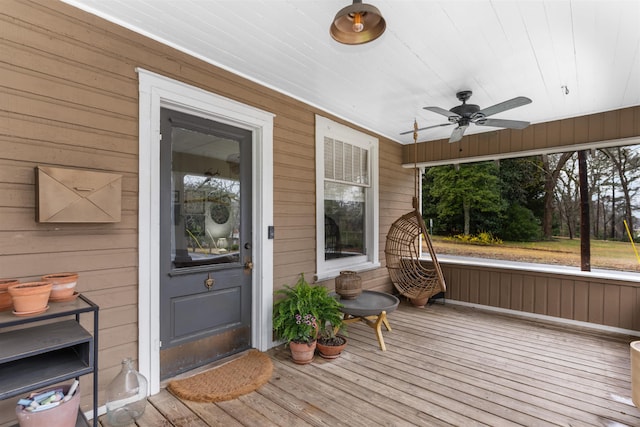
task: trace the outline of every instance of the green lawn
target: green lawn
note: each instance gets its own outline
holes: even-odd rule
[[[444,254],[508,260],[514,261],[580,266],[580,239],[555,238],[551,241],[531,242],[505,242],[500,245],[493,245],[487,246],[461,243],[445,240],[443,236],[432,236],[433,244],[437,254]],[[640,271],[640,263],[637,258],[631,243],[627,242],[596,240],[591,240],[591,267],[624,271]],[[636,248],[640,253],[640,245],[636,243]]]

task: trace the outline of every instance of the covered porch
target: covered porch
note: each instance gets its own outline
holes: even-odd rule
[[[321,425],[341,426],[404,425],[438,426],[451,425],[463,426],[478,425],[503,426],[511,425],[640,426],[640,412],[631,401],[629,344],[636,337],[550,321],[530,319],[447,303],[437,303],[421,309],[404,302],[388,317],[393,331],[384,333],[387,352],[380,351],[372,329],[362,323],[351,325],[348,331],[349,344],[341,357],[331,362],[317,357],[311,365],[297,366],[290,360],[288,350],[280,346],[269,351],[275,369],[271,380],[257,391],[234,400],[214,404],[180,401],[164,389],[152,398],[138,426],[257,426],[280,425],[292,426]]]

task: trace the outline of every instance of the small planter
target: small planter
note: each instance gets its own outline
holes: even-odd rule
[[[14,314],[20,316],[26,316],[38,314],[47,310],[49,306],[47,305],[49,297],[53,284],[49,282],[28,282],[26,283],[20,283],[8,286],[8,290],[13,302]]]
[[[631,389],[632,401],[636,407],[640,408],[640,341],[634,341],[630,343],[630,350],[631,382]]]
[[[80,393],[78,387],[70,400],[61,403],[54,407],[36,412],[30,412],[24,409],[25,407],[19,404],[16,408],[16,415],[18,419],[20,427],[71,427],[76,426],[80,401]],[[55,390],[61,388],[63,393],[67,393],[70,387],[68,384],[64,386],[52,387],[48,389],[37,392],[38,395],[50,390]]]
[[[54,302],[60,302],[73,300],[77,294],[73,294],[76,288],[78,277],[77,273],[66,272],[64,273],[58,273],[42,276],[42,281],[51,282],[53,286],[49,297],[49,301]]]
[[[289,345],[293,361],[297,364],[308,364],[312,362],[314,357],[317,341],[314,341],[310,343],[302,343],[290,342]]]
[[[20,282],[15,279],[0,279],[0,311],[10,310],[13,306],[11,296],[8,291],[8,287],[11,285],[17,284]]]
[[[318,340],[317,347],[318,352],[321,357],[325,359],[335,359],[339,357],[347,344],[347,340],[343,335],[338,335],[332,340],[337,340],[343,343],[338,345],[332,343],[328,344],[324,344],[322,339]]]
[[[429,297],[420,297],[418,298],[411,298],[410,301],[412,305],[416,307],[421,308],[425,307],[429,299]]]

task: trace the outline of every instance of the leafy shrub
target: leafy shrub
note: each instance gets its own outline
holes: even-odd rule
[[[458,234],[450,237],[445,238],[445,240],[464,243],[470,244],[483,245],[498,245],[503,244],[502,240],[494,236],[488,232],[481,232],[476,235],[472,235]]]

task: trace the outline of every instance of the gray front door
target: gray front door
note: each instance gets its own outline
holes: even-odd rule
[[[252,132],[225,124],[166,109],[161,109],[161,147],[160,282],[160,376],[164,379],[251,347],[252,254],[251,249],[251,174]]]

